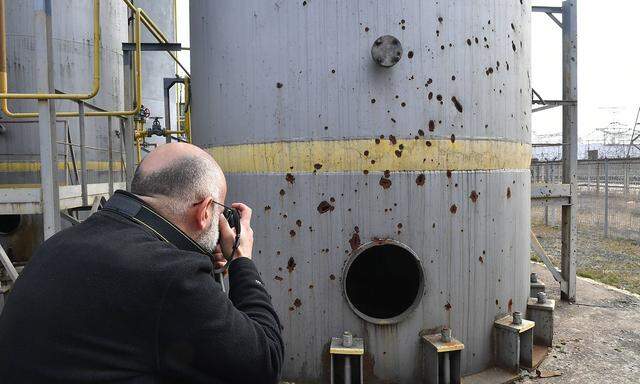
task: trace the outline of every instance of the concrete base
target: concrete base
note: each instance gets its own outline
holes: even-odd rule
[[[502,368],[516,372],[519,372],[520,368],[533,368],[533,329],[536,324],[532,321],[522,319],[522,324],[517,325],[512,323],[512,317],[508,315],[499,319],[494,322],[495,333],[496,337],[495,348],[496,365]]]
[[[461,384],[461,352],[464,348],[464,344],[457,340],[452,338],[450,342],[443,342],[440,334],[426,335],[421,337],[424,346],[423,367],[424,384]]]
[[[512,383],[520,377],[519,374],[502,368],[497,367],[493,367],[478,373],[464,377],[463,380],[464,384],[503,384]]]
[[[363,365],[364,343],[363,338],[353,338],[353,345],[350,347],[344,347],[342,344],[342,338],[337,338],[333,337],[331,342],[330,349],[330,384],[348,384],[357,383],[362,384],[364,379],[363,374]]]
[[[541,292],[545,292],[546,287],[544,283],[543,283],[539,281],[535,283],[530,283],[530,297],[534,297],[533,298],[537,297],[537,293]]]
[[[554,322],[553,315],[555,307],[555,300],[549,299],[543,304],[537,302],[537,299],[529,298],[527,305],[527,318],[535,322],[536,325],[533,331],[535,344],[550,347],[552,346],[553,336],[553,324]]]

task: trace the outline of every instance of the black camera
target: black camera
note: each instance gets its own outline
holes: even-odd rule
[[[240,232],[240,215],[237,209],[233,208],[226,208],[226,206],[223,212],[223,215],[229,224],[230,228],[236,228],[236,233],[239,234]]]

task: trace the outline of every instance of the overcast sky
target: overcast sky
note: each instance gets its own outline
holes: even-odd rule
[[[603,135],[597,130],[616,122],[632,128],[640,103],[640,49],[637,44],[640,39],[640,0],[578,0],[578,49],[579,135],[582,142],[602,140]],[[544,14],[532,14],[532,85],[545,99],[561,99],[562,84],[561,69],[561,32],[559,27]],[[561,134],[561,107],[533,114],[533,142],[559,142],[559,137],[545,136],[551,134]],[[178,0],[178,37],[183,46],[189,46],[188,13],[188,0]],[[533,5],[561,6],[562,0],[532,0]],[[188,63],[188,50],[180,54],[182,61]]]

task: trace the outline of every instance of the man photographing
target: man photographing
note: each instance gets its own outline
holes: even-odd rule
[[[0,378],[6,383],[90,383],[107,382],[140,383],[172,382],[189,383],[276,383],[280,375],[284,350],[279,320],[252,260],[253,235],[250,224],[252,209],[241,203],[231,204],[240,214],[240,235],[236,243],[236,234],[222,214],[227,189],[223,172],[211,156],[200,148],[187,144],[174,143],[161,146],[146,157],[138,167],[131,185],[131,193],[117,192],[102,209],[83,222],[48,239],[34,255],[17,281],[0,318]],[[227,296],[212,276],[212,268],[223,268],[232,254],[228,267],[230,289]]]

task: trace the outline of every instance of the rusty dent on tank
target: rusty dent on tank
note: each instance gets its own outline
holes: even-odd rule
[[[323,214],[327,212],[333,211],[335,208],[334,206],[325,200],[318,205],[317,210],[320,214]]]

